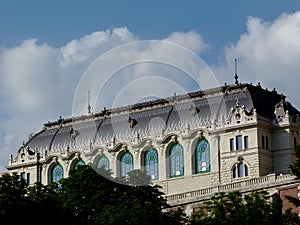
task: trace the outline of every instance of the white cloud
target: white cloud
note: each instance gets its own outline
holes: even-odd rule
[[[258,18],[253,17],[249,17],[247,23],[247,32],[241,35],[238,41],[232,45],[225,48],[225,58],[221,66],[214,66],[215,71],[222,77],[222,82],[228,82],[228,80],[233,80],[234,68],[234,58],[238,58],[238,69],[240,77],[240,81],[245,82],[261,82],[263,86],[270,89],[275,88],[279,91],[287,95],[288,99],[299,108],[300,104],[298,88],[300,81],[299,70],[300,72],[300,66],[299,62],[300,56],[300,11],[293,14],[283,14],[272,22],[266,22]]]
[[[131,33],[125,26],[120,28],[116,28],[112,30],[101,31],[97,31],[87,35],[79,39],[75,39],[66,44],[65,46],[61,47],[61,51],[64,58],[63,65],[68,65],[71,63],[82,63],[92,58],[93,59],[98,56],[111,49],[123,43],[133,42],[139,39]]]
[[[95,59],[111,49],[122,44],[132,42],[139,40],[137,36],[132,33],[125,27],[110,30],[98,31],[86,35],[78,39],[71,40],[63,46],[56,48],[46,44],[40,44],[37,39],[31,39],[25,40],[19,45],[12,48],[0,49],[0,122],[1,126],[0,135],[0,169],[7,165],[10,154],[15,154],[22,143],[33,132],[39,132],[42,128],[42,124],[50,120],[57,119],[60,115],[64,116],[71,116],[73,100],[75,89],[81,77],[86,69]],[[183,44],[190,49],[199,53],[204,51],[209,46],[205,44],[200,35],[194,32],[184,33],[175,32],[164,40]],[[143,58],[146,54],[153,55],[162,53],[172,58],[175,54],[167,49],[162,49],[158,46],[152,46],[152,49],[141,49],[137,48],[127,52],[123,57],[132,58]],[[131,68],[122,75],[133,73],[131,77],[133,80],[138,78],[145,70]],[[116,88],[118,84],[121,90],[125,84],[116,81],[116,87],[107,87],[111,90]],[[159,67],[151,71],[159,73]],[[177,56],[179,60],[189,60]],[[109,97],[107,92],[105,96],[100,96],[103,98]],[[156,84],[149,84],[149,87]],[[85,106],[85,100],[82,104]],[[154,75],[150,73],[147,75]]]
[[[0,168],[6,165],[10,154],[15,154],[23,139],[27,139],[28,135],[33,132],[37,132],[42,128],[42,124],[50,120],[56,119],[60,116],[70,116],[72,112],[72,106],[75,89],[82,75],[89,65],[99,56],[111,49],[122,44],[140,40],[137,36],[130,32],[127,28],[123,27],[110,30],[93,32],[78,39],[72,40],[59,48],[55,48],[47,44],[39,44],[36,39],[25,40],[18,46],[0,50],[0,143]],[[234,57],[239,59],[238,68],[241,82],[256,82],[260,81],[262,85],[270,89],[274,87],[288,96],[288,100],[300,108],[300,103],[297,91],[300,81],[299,71],[300,45],[300,12],[292,14],[284,14],[270,23],[254,17],[248,17],[247,30],[233,45],[224,48],[224,53],[219,64],[211,65],[221,83],[233,81],[234,67]],[[185,91],[191,85],[191,81],[186,81],[175,67],[170,68],[166,65],[157,65],[144,63],[126,68],[118,72],[119,78],[106,87],[108,91],[117,90],[116,94],[126,93],[135,97],[136,92],[123,89],[126,85],[141,90],[145,88],[158,87],[156,76],[162,76],[173,81],[174,79]],[[174,63],[187,65],[191,73],[198,72],[194,61],[184,55],[167,48],[163,45],[156,44],[147,49],[139,48],[131,49],[122,56],[129,58],[140,59],[159,56],[164,57],[173,57]],[[196,32],[192,31],[187,33],[181,32],[175,32],[162,40],[176,43],[182,45],[195,52],[199,55],[211,47],[204,42],[202,36]],[[207,80],[199,75],[198,79],[202,85]],[[161,95],[172,94],[172,90],[158,93]],[[152,92],[147,91],[147,97],[142,95],[140,99],[151,96]],[[138,79],[144,76],[154,76],[150,79]],[[102,99],[110,99],[115,97],[106,95]],[[205,74],[207,74],[207,68],[202,68]],[[205,87],[214,83],[210,81]],[[91,96],[96,99],[99,96]]]
[[[207,43],[205,43],[201,35],[193,31],[191,31],[186,33],[184,32],[176,32],[172,33],[169,37],[165,38],[164,41],[168,41],[173,42],[186,47],[198,54],[203,53],[203,52],[208,50],[210,47]]]

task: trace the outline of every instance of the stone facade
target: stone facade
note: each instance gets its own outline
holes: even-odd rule
[[[285,100],[285,96],[278,94],[275,90],[271,91],[264,89],[259,85],[255,86],[251,84],[233,84],[207,90],[190,93],[128,106],[91,113],[82,116],[65,119],[60,118],[56,121],[46,123],[41,131],[21,146],[17,153],[16,157],[11,156],[7,169],[22,175],[31,184],[39,180],[44,184],[52,183],[57,178],[66,177],[71,169],[79,162],[95,166],[104,165],[112,171],[113,176],[120,176],[133,169],[145,170],[154,178],[152,182],[162,186],[164,192],[171,203],[178,194],[187,198],[180,198],[182,203],[190,196],[198,192],[208,196],[221,187],[231,187],[230,191],[236,189],[231,185],[267,177],[271,174],[278,176],[288,174],[288,169],[294,158],[293,154],[300,137],[300,126],[299,111]],[[61,175],[55,178],[54,169]],[[260,187],[258,183],[252,182],[253,187]],[[152,155],[147,155],[152,148]]]

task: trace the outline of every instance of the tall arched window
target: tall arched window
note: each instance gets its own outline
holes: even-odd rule
[[[198,143],[196,147],[195,155],[196,173],[199,173],[206,172],[210,171],[210,147],[208,141],[205,139],[201,139]]]
[[[76,169],[79,167],[77,166],[85,165],[85,162],[82,160],[77,160],[74,164],[73,168]]]
[[[170,155],[170,177],[183,176],[184,174],[184,164],[183,147],[179,144],[175,144],[171,147],[169,157]]]
[[[63,167],[59,164],[55,164],[57,165],[54,165],[51,171],[51,182],[56,183],[57,183],[62,179],[64,175],[63,171]]]
[[[158,178],[158,154],[155,148],[151,148],[145,152],[145,170],[148,175],[150,175],[152,180],[157,180]]]
[[[126,176],[127,173],[133,170],[133,157],[131,153],[130,152],[126,152],[121,156],[121,160],[120,175],[122,176]]]
[[[233,178],[237,178],[244,177],[248,176],[248,165],[247,165],[244,163],[240,162],[240,163],[235,164],[232,169],[232,174]]]
[[[98,169],[102,168],[106,170],[109,170],[109,161],[107,157],[103,156],[101,156],[98,161],[97,166],[97,168],[100,168]]]

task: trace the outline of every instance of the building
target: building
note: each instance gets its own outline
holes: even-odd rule
[[[7,169],[11,172],[17,172],[30,183],[40,181],[44,184],[55,182],[68,175],[70,170],[80,164],[88,164],[112,170],[113,176],[124,176],[133,169],[142,169],[150,175],[154,183],[161,185],[171,206],[184,206],[188,215],[199,206],[199,202],[208,199],[214,192],[238,190],[245,192],[262,189],[267,189],[271,194],[275,193],[283,199],[280,193],[291,192],[297,196],[299,183],[289,173],[289,165],[295,160],[294,153],[300,137],[300,126],[299,111],[290,103],[286,101],[286,97],[275,90],[262,89],[261,85],[243,84],[237,82],[233,84],[196,92],[111,109],[107,109],[97,112],[90,112],[85,115],[65,119],[60,117],[57,121],[45,123],[43,129],[32,137],[19,148],[16,157],[11,156]]]

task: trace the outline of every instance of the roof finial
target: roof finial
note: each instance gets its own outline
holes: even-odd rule
[[[238,84],[238,80],[237,69],[237,59],[235,59],[235,74],[234,78],[235,80],[235,84]]]
[[[88,92],[88,105],[87,110],[88,108],[88,114],[91,114],[91,110],[90,101],[90,89]]]

